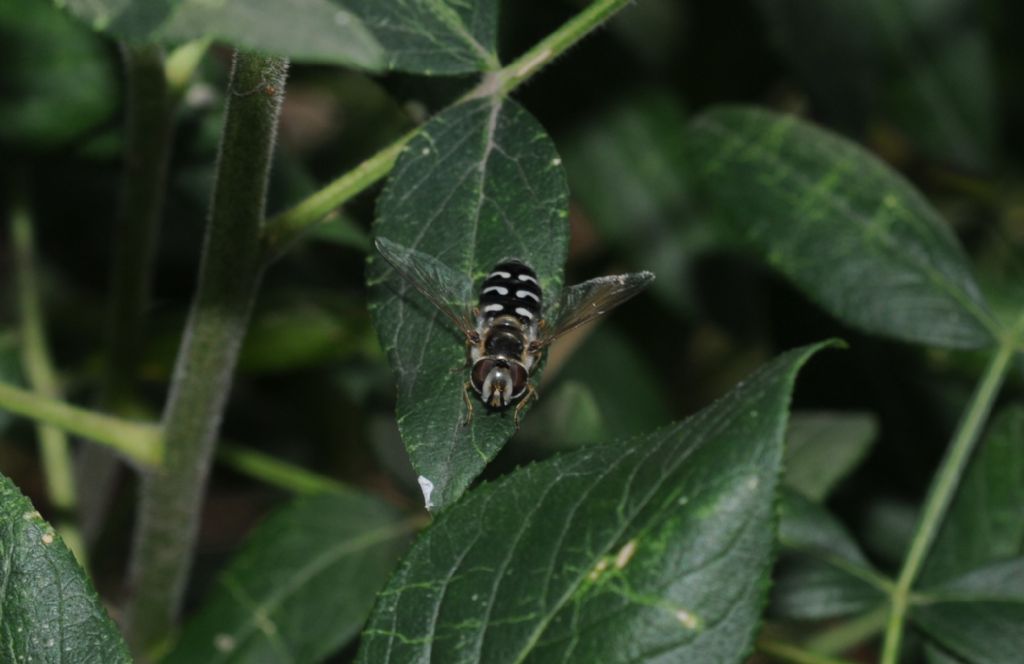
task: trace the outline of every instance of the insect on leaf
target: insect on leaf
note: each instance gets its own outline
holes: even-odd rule
[[[549,137],[531,116],[511,100],[479,99],[447,109],[427,123],[402,153],[378,202],[374,235],[430,257],[430,261],[413,261],[424,269],[432,269],[440,281],[454,281],[442,297],[461,298],[466,284],[478,284],[501,259],[516,257],[534,268],[547,304],[559,299],[568,241],[567,213],[568,193],[561,162]],[[514,432],[513,413],[488,411],[478,399],[468,425],[464,387],[467,379],[465,335],[406,279],[374,252],[368,260],[371,316],[399,383],[396,413],[403,441],[424,492],[425,502],[439,510],[454,502]],[[475,291],[463,299],[471,307]]]

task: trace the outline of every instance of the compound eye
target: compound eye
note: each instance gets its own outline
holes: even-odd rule
[[[521,396],[526,389],[528,381],[528,373],[524,366],[517,362],[509,362],[509,368],[513,385],[511,398],[515,399]]]
[[[495,364],[494,360],[486,359],[480,359],[474,365],[471,372],[471,383],[474,390],[478,393],[482,393],[485,380]]]

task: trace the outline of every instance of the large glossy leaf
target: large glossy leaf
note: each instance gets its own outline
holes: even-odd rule
[[[276,512],[254,532],[238,555],[233,560],[195,618],[186,626],[178,646],[166,660],[166,664],[274,662],[319,662],[359,632],[377,592],[383,585],[406,544],[411,528],[395,511],[375,500],[354,492],[345,491],[302,497]]]
[[[126,646],[83,571],[55,531],[40,515],[9,479],[0,474],[0,660],[13,663],[29,662],[79,664],[114,664],[131,662]]]
[[[624,443],[593,446],[527,467],[495,483],[482,486],[439,517],[408,554],[378,600],[363,638],[358,661],[368,664],[438,661],[453,664],[473,662],[669,662],[692,661],[737,662],[749,652],[765,596],[774,546],[774,497],[780,471],[788,401],[797,369],[819,346],[793,350],[767,365],[725,397],[688,420]]]
[[[0,5],[0,61],[5,62],[0,72],[0,141],[28,148],[51,149],[93,130],[113,114],[118,94],[116,64],[100,38],[47,3],[36,0],[4,0]]]
[[[548,306],[560,293],[568,239],[566,182],[554,146],[540,125],[513,101],[483,99],[452,107],[428,122],[400,157],[378,204],[375,234],[432,256],[469,282],[478,283],[500,259],[511,256],[524,260],[536,270]],[[368,269],[372,317],[398,380],[397,418],[405,446],[433,507],[443,509],[457,498],[514,432],[512,412],[489,412],[478,399],[467,425],[463,383],[467,380],[465,337],[409,283],[402,280],[379,256],[371,255]]]
[[[456,74],[495,69],[499,66],[496,47],[498,0],[340,0],[361,17],[385,48],[388,67],[409,72],[429,74]]]
[[[329,0],[225,0],[217,2],[206,0],[65,0],[56,2],[95,27],[131,41],[154,41],[176,43],[202,38],[222,40],[238,47],[279,54],[298,61],[336,63],[372,70],[381,69],[385,63],[385,54],[380,44],[359,18],[342,3]]]
[[[799,119],[754,108],[720,107],[700,115],[690,126],[690,145],[700,179],[714,204],[739,235],[816,302],[837,317],[868,332],[916,342],[952,347],[978,347],[992,344],[991,330],[996,326],[982,298],[957,239],[929,203],[900,176],[858,146]]]
[[[976,4],[970,0],[946,0],[938,3],[909,0],[760,0],[757,4],[767,22],[778,49],[810,93],[815,109],[851,130],[858,131],[868,122],[881,118],[893,123],[917,148],[930,157],[972,169],[990,167],[996,142],[997,107],[991,47]]]
[[[878,430],[877,418],[868,413],[851,413],[820,411],[793,413],[787,437],[785,483],[809,498],[820,501],[848,474],[859,464],[874,441]]]
[[[1003,410],[996,416],[985,439],[975,454],[957,491],[955,499],[933,546],[921,576],[921,583],[933,584],[956,576],[987,563],[1015,556],[1024,552],[1024,427],[1024,407],[1016,405]]]
[[[925,633],[944,649],[968,662],[976,664],[1010,664],[1019,662],[1024,648],[1024,558],[1016,558],[974,570],[940,586],[927,589],[918,595],[911,612],[912,619]]]
[[[779,535],[783,556],[772,595],[773,612],[786,617],[800,619],[825,619],[858,613],[879,605],[887,599],[884,590],[885,579],[873,568],[845,528],[820,505],[792,490],[784,490]]]

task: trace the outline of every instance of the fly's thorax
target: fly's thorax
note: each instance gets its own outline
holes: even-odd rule
[[[484,281],[480,290],[479,308],[482,321],[490,321],[500,317],[515,317],[525,326],[536,326],[540,319],[542,308],[542,292],[535,272],[528,265],[517,260],[509,260],[497,264]]]

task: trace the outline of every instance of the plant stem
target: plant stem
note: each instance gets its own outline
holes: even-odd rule
[[[20,335],[22,364],[29,383],[38,393],[54,398],[59,398],[60,387],[46,338],[44,318],[36,268],[36,253],[32,221],[27,210],[19,204],[14,211],[11,228],[20,319]],[[84,543],[76,522],[77,498],[70,448],[65,432],[52,425],[37,421],[36,430],[41,449],[43,469],[49,501],[58,512],[55,522],[56,528],[83,567],[87,561]]]
[[[826,656],[805,650],[795,645],[770,639],[759,639],[757,643],[757,650],[785,662],[790,662],[794,664],[849,664],[847,661]]]
[[[121,199],[113,235],[113,253],[109,278],[109,299],[106,324],[105,360],[97,402],[99,408],[122,415],[133,391],[136,365],[144,334],[144,313],[149,301],[172,142],[173,107],[164,70],[164,49],[154,44],[133,45],[121,43],[126,85],[126,118]],[[96,537],[105,518],[119,467],[117,459],[105,448],[87,444],[80,452],[77,465],[78,484],[82,487],[82,523],[86,540],[91,543]]]
[[[190,567],[202,500],[223,412],[240,348],[263,271],[261,234],[269,169],[288,64],[283,59],[236,52],[229,83],[229,92],[210,216],[204,246],[197,291],[183,337],[163,417],[166,450],[164,467],[144,477],[131,564],[131,597],[127,613],[127,636],[138,657],[152,648],[168,635],[178,614]]]
[[[96,412],[5,383],[0,382],[0,407],[14,414],[23,416],[52,425],[66,432],[108,445],[122,454],[129,460],[142,467],[155,467],[161,463],[162,451],[161,429],[157,425],[130,421]]]
[[[266,226],[265,239],[268,259],[275,259],[302,233],[322,221],[326,215],[369,187],[389,173],[405,145],[419,130],[413,130],[399,138],[352,170],[346,173],[291,208],[269,220]],[[632,0],[597,0],[513,62],[496,71],[486,74],[480,83],[456,103],[479,97],[508,94],[627,5]]]
[[[975,391],[961,420],[926,498],[921,518],[891,596],[891,604],[881,660],[883,664],[897,664],[910,592],[942,523],[977,441],[980,436],[1009,367],[1018,342],[1017,333],[1002,340]]]
[[[218,461],[238,472],[273,486],[301,494],[333,493],[349,491],[344,484],[333,479],[283,461],[273,456],[240,446],[221,443],[217,451]]]

